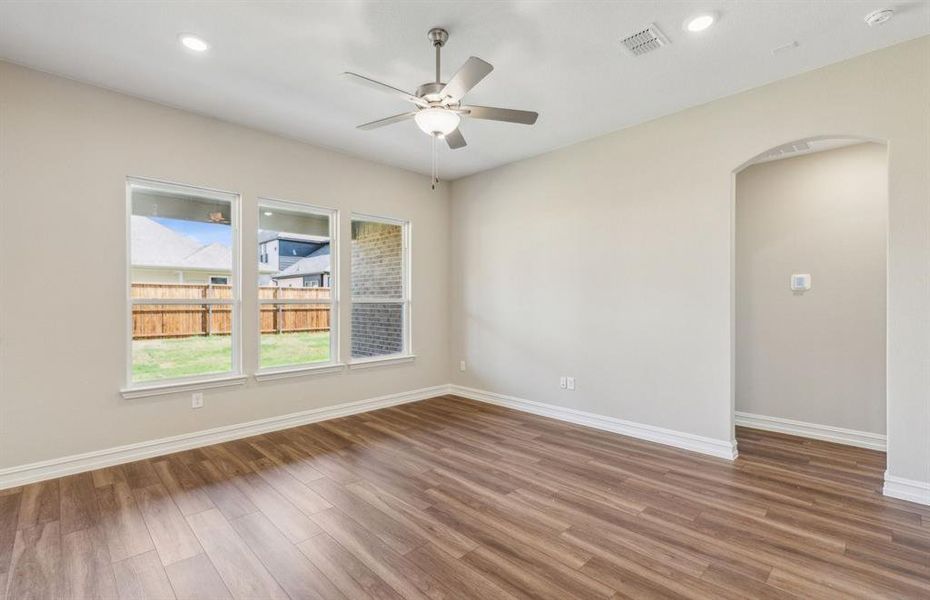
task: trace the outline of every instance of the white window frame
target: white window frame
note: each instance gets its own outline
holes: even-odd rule
[[[238,193],[147,178],[130,176],[126,181],[126,213],[125,217],[126,249],[125,273],[126,315],[126,384],[121,393],[124,398],[134,398],[192,390],[243,384],[247,378],[242,374],[241,313],[241,253],[240,224],[241,197]],[[132,258],[131,253],[132,239],[131,224],[133,191],[146,189],[228,202],[230,206],[230,222],[232,242],[231,289],[232,299],[144,299],[132,297]],[[182,305],[187,306],[193,304],[227,305],[232,307],[230,340],[232,357],[230,371],[189,377],[158,379],[153,381],[133,382],[133,356],[132,351],[133,307],[140,305]]]
[[[296,376],[305,374],[330,372],[341,369],[345,365],[340,362],[339,309],[339,287],[338,283],[339,259],[339,214],[337,209],[298,202],[261,197],[257,201],[257,212],[260,224],[262,212],[266,210],[276,210],[297,212],[305,214],[328,217],[330,248],[330,299],[309,301],[305,299],[257,299],[257,314],[256,349],[259,367],[255,374],[255,378],[260,381]],[[275,367],[261,368],[261,306],[282,304],[330,304],[330,360]],[[257,226],[255,234],[257,237],[259,228]],[[258,296],[258,286],[255,294]]]
[[[360,297],[351,296],[351,304],[402,304],[403,329],[402,352],[372,357],[356,358],[351,357],[351,323],[350,327],[349,358],[349,368],[362,368],[384,364],[402,363],[411,361],[415,358],[412,345],[412,322],[411,255],[412,225],[409,220],[352,212],[350,222],[358,221],[373,222],[401,226],[402,236],[402,298]],[[351,266],[350,264],[349,288],[351,291]]]

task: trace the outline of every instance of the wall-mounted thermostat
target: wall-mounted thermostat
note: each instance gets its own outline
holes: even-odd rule
[[[792,274],[790,280],[791,291],[800,292],[806,291],[811,289],[811,274]]]

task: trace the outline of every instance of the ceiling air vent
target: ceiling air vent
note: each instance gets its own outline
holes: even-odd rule
[[[760,157],[759,160],[761,162],[783,158],[796,154],[805,153],[811,151],[811,145],[805,141],[799,141],[777,147],[767,152]]]
[[[644,29],[633,34],[621,40],[621,43],[625,51],[632,56],[639,56],[655,50],[668,44],[668,40],[662,32],[658,29],[657,25],[653,23]]]

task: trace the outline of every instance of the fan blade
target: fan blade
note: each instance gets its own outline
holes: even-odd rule
[[[465,63],[453,76],[442,90],[441,95],[452,98],[454,100],[460,100],[470,90],[493,70],[493,66],[479,58],[472,56]]]
[[[531,125],[535,123],[539,114],[535,112],[495,107],[473,106],[460,106],[461,110],[468,111],[466,115],[473,118],[500,121]]]
[[[457,149],[466,146],[466,142],[460,130],[457,128],[450,133],[445,135],[445,139],[450,149]]]
[[[357,129],[364,130],[369,130],[374,129],[413,118],[415,114],[414,112],[409,112],[396,115],[370,122],[357,126]]]
[[[351,81],[401,97],[408,101],[421,106],[428,106],[425,101],[403,90],[392,86],[352,72],[344,72],[342,75]]]

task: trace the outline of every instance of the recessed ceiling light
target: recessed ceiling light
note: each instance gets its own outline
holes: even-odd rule
[[[272,216],[273,214],[273,212],[271,211],[264,211],[264,216]]]
[[[865,21],[869,27],[880,25],[890,20],[894,14],[894,9],[883,9],[874,11],[865,16]]]
[[[180,43],[189,50],[196,52],[205,52],[211,47],[204,39],[192,34],[180,34],[179,39]]]
[[[705,30],[715,23],[716,17],[715,13],[707,13],[698,15],[686,21],[684,27],[688,32],[700,32]]]

